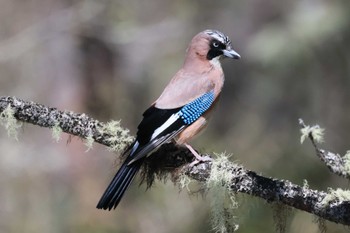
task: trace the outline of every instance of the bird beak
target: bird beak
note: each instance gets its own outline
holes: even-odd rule
[[[226,57],[228,57],[234,59],[240,59],[241,57],[237,52],[230,48],[231,49],[225,49],[221,51],[223,51],[223,55]]]

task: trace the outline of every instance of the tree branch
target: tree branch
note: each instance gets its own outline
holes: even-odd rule
[[[39,104],[32,102],[25,101],[14,97],[0,97],[0,112],[4,111],[9,105],[13,111],[14,109],[14,117],[18,120],[24,122],[29,123],[43,127],[52,128],[58,125],[65,133],[84,138],[92,137],[94,141],[107,146],[112,146],[111,137],[112,139],[113,135],[101,132],[100,130],[103,126],[100,122],[90,117],[85,114],[78,114],[71,111],[60,111],[55,108],[49,107]]]
[[[349,200],[345,200],[334,197],[330,198],[330,194],[325,192],[311,189],[307,187],[302,187],[285,180],[280,180],[259,175],[255,172],[246,169],[242,166],[230,162],[230,165],[222,168],[233,174],[230,186],[231,192],[239,192],[262,198],[269,202],[278,202],[313,214],[330,221],[350,226],[350,204]],[[112,146],[111,139],[113,135],[98,130],[104,125],[98,121],[91,118],[84,114],[78,114],[68,111],[62,111],[32,102],[25,101],[11,97],[0,97],[0,112],[2,112],[9,106],[13,109],[15,118],[20,121],[29,123],[43,127],[47,127],[51,128],[57,125],[66,133],[84,138],[92,137],[98,143],[108,146]],[[200,182],[205,182],[211,173],[212,162],[206,162],[198,164],[194,166],[188,166],[188,163],[192,160],[192,156],[187,149],[169,143],[164,145],[158,150],[152,154],[151,159],[161,160],[163,170],[170,168],[171,171],[177,170]]]
[[[331,172],[337,175],[345,178],[350,179],[350,172],[346,166],[347,166],[346,158],[345,158],[338,154],[322,149],[320,149],[315,141],[311,130],[308,134],[308,136],[314,148],[315,148],[316,154],[321,160],[323,162],[324,162]],[[304,128],[308,127],[301,118],[299,120],[299,124]],[[318,127],[317,125],[313,127]]]

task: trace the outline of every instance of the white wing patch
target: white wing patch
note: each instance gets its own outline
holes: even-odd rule
[[[179,113],[176,113],[172,114],[170,118],[163,124],[155,130],[151,137],[151,141],[166,129],[170,126],[177,120],[178,120],[180,116],[179,117]]]
[[[130,155],[133,155],[136,150],[139,146],[139,142],[137,141],[136,141],[130,153]]]

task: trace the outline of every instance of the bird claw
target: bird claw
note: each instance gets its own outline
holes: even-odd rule
[[[200,156],[200,158],[199,160],[196,156],[196,159],[188,165],[191,167],[192,167],[200,163],[211,161],[213,160],[210,156],[206,155],[207,156]]]
[[[195,160],[188,166],[192,167],[199,163],[208,162],[208,161],[212,161],[212,158],[211,157],[206,155],[207,156],[201,156],[197,153],[198,152],[194,150],[193,147],[188,144],[186,144],[184,145],[188,148],[195,158]]]

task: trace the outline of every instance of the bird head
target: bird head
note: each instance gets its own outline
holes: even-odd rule
[[[196,56],[201,59],[212,61],[216,61],[223,57],[228,57],[234,59],[240,59],[240,55],[233,49],[230,39],[223,33],[216,30],[206,30],[197,34],[192,40],[188,49],[188,54],[192,54],[192,56]]]
[[[233,50],[232,45],[230,40],[226,35],[221,32],[214,30],[205,30],[204,33],[205,34],[209,35],[209,50],[206,56],[208,60],[210,60],[214,58],[223,56],[235,59],[240,59],[240,55],[235,51]]]

